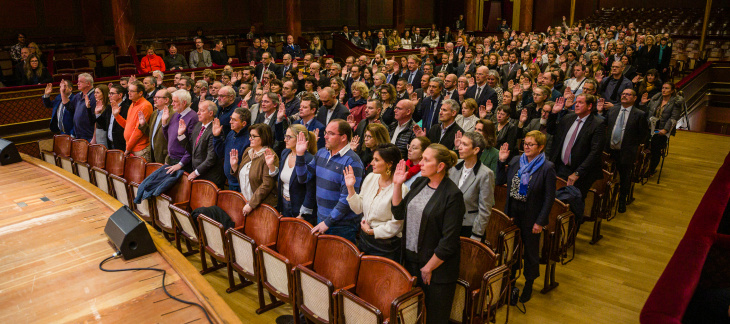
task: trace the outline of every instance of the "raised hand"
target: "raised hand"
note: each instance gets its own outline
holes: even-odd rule
[[[454,147],[458,150],[461,144],[461,140],[463,135],[461,131],[457,131],[457,132],[455,135],[454,143]]]
[[[424,129],[417,125],[414,125],[413,128],[413,130],[416,136],[418,137],[422,136],[426,136],[427,133],[426,132]]]
[[[300,132],[297,136],[297,139],[296,148],[295,148],[297,156],[304,156],[304,155],[307,150],[308,146],[308,142],[304,132]]]
[[[115,116],[119,115],[121,108],[121,106],[119,105],[115,105],[113,106],[112,107],[112,112],[113,116]],[[163,117],[164,119],[164,114]]]
[[[284,103],[280,97],[279,101],[280,100],[279,106],[277,112],[277,122],[281,122],[282,121],[287,117]]]
[[[401,186],[407,179],[407,168],[405,160],[401,160],[398,164],[395,171],[393,175],[393,179],[392,179],[394,186]]]
[[[356,135],[352,137],[350,144],[350,149],[353,150],[357,150],[357,147],[358,149],[360,143],[360,139],[359,135]]]
[[[44,93],[45,96],[47,96],[51,94],[52,90],[52,83],[48,83],[45,88]]]
[[[137,115],[138,115],[138,123],[140,126],[144,126],[146,124],[146,120],[143,112],[140,110]],[[97,108],[98,110],[98,107]]]
[[[315,128],[314,133],[313,131],[314,136],[313,140],[314,142],[318,142],[319,138],[320,129],[319,128]]]
[[[346,95],[346,91],[344,88],[340,90],[339,97],[339,101],[342,102],[344,101]]]
[[[459,88],[457,91],[461,99],[466,93],[467,91],[467,88],[465,87],[463,88]]]
[[[479,105],[479,115],[480,119],[486,119],[488,114],[487,110],[485,105],[481,105],[480,107]]]
[[[242,101],[246,102],[246,106],[247,106],[247,102],[251,99],[252,94],[253,90],[249,91],[243,99],[245,99]]]
[[[231,166],[239,167],[238,166],[238,150],[236,149],[232,149],[229,154],[229,161]]]
[[[303,80],[304,78],[304,72],[303,70],[299,70],[298,73],[297,77],[299,81],[300,80]]]
[[[356,178],[353,171],[352,166],[347,166],[343,168],[343,172],[345,183],[348,188],[354,188],[354,187],[356,183]]]
[[[168,125],[169,117],[170,119],[169,109],[163,109],[161,119],[161,123],[163,126],[167,126]]]
[[[135,75],[131,75],[129,78],[128,83],[132,83],[136,81],[137,81],[137,80]]]
[[[575,96],[572,92],[566,97],[565,98],[565,107],[571,107],[574,105],[575,101]]]
[[[274,163],[275,163],[276,156],[274,152],[269,148],[265,148],[267,149],[264,152],[264,156],[267,166],[271,167],[275,167]]]
[[[645,92],[642,96],[641,101],[641,105],[644,105],[648,103],[649,101],[649,99],[648,92]]]
[[[562,111],[564,107],[565,103],[565,98],[563,97],[561,97],[557,99],[553,107],[552,112],[554,114],[556,114]]]
[[[297,69],[298,65],[298,62],[295,58],[292,62],[292,69]]]
[[[254,61],[250,61],[249,64],[249,66],[254,67],[255,67],[255,62]]]
[[[84,93],[84,98],[86,107],[89,108],[90,108],[90,100],[88,96],[88,93]]]
[[[407,84],[406,87],[407,92],[409,95],[414,92],[414,88],[412,84]]]
[[[475,81],[473,77],[472,78],[468,78],[467,80],[468,82],[468,86],[471,87],[475,85]]]
[[[191,75],[191,79],[194,80],[195,80],[195,72],[192,72]]]
[[[347,121],[351,128],[354,129],[356,128],[356,123],[354,118],[354,114],[353,116],[352,114],[347,116]]]
[[[519,120],[519,123],[522,124],[526,123],[528,119],[528,109],[524,108],[526,109],[522,109]]]
[[[563,97],[567,97],[566,98],[573,94],[572,91],[573,90],[569,87],[567,85],[563,94]]]
[[[494,106],[491,100],[487,100],[485,106],[487,113],[491,113],[492,111]]]
[[[182,118],[179,120],[178,129],[178,136],[180,136],[184,134],[187,129],[187,126],[184,120]]]
[[[409,98],[411,102],[412,101],[414,105],[417,105],[418,103],[418,97],[417,93],[413,92],[409,94]]]
[[[222,132],[222,126],[219,119],[215,117],[212,123],[212,134],[215,136],[220,136]]]
[[[514,79],[510,80],[508,82],[508,89],[511,90],[514,88]]]
[[[504,162],[506,162],[509,157],[510,154],[509,149],[509,145],[508,143],[504,143],[500,148],[499,153],[499,161]]]

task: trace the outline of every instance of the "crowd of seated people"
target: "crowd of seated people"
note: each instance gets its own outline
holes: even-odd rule
[[[647,144],[652,156],[648,176],[653,175],[683,103],[664,71],[672,46],[668,38],[640,34],[624,25],[603,28],[581,25],[551,28],[546,34],[506,32],[502,36],[478,39],[446,30],[439,34],[434,27],[421,41],[419,28],[411,29],[413,37],[380,31],[370,40],[344,29],[343,34],[354,42],[369,42],[378,50],[374,57],[346,57],[344,65],[301,49],[288,36],[281,66],[271,63],[276,55],[261,38],[249,53],[250,65],[237,70],[226,65],[221,75],[206,69],[199,80],[195,74],[175,73],[173,87],[164,88],[160,69],[142,81],[124,77],[119,84],[95,85],[90,75],[79,75],[78,94],[71,94],[71,82],[61,81],[61,94],[51,101],[49,86],[42,100],[53,112],[51,130],[106,145],[166,166],[171,171],[186,170],[192,179],[207,179],[221,187],[242,192],[248,202],[243,211],[245,215],[263,203],[276,207],[284,216],[303,218],[314,226],[313,232],[337,235],[356,243],[364,253],[388,257],[403,264],[425,290],[429,322],[442,323],[448,319],[458,273],[460,235],[481,241],[493,207],[495,184],[508,186],[506,212],[520,228],[526,281],[519,301],[530,301],[533,282],[539,275],[539,239],[555,197],[557,177],[576,187],[583,200],[594,182],[602,178],[602,154],[610,154],[620,177],[619,213],[624,213],[639,145]],[[170,55],[162,59],[152,54],[145,66],[172,69],[210,65],[213,55],[200,44],[187,61],[170,46]],[[420,52],[400,61],[387,58],[384,49],[420,48]],[[28,78],[43,83],[43,74],[31,60]],[[443,51],[429,49],[428,38],[445,42]],[[228,63],[225,57],[216,57],[219,63]]]

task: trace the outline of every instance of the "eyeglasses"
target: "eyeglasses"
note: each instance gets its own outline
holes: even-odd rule
[[[250,134],[249,135],[249,136],[251,139],[260,138],[261,136]]]
[[[536,143],[529,143],[525,142],[524,141],[523,146],[531,148],[538,146],[538,144]]]
[[[339,134],[332,132],[326,132],[326,135],[331,136],[339,136],[343,134]]]

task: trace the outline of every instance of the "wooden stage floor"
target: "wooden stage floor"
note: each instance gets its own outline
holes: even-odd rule
[[[638,323],[640,312],[651,290],[661,274],[685,232],[690,219],[713,178],[730,150],[730,137],[724,136],[680,131],[670,141],[670,155],[666,158],[660,185],[656,184],[656,174],[645,186],[637,185],[635,195],[636,201],[629,205],[626,213],[620,214],[611,222],[603,222],[602,231],[604,238],[595,245],[589,245],[593,223],[584,223],[577,238],[576,257],[570,264],[557,266],[556,280],[561,285],[545,295],[541,294],[544,266],[540,267],[541,277],[535,281],[533,299],[526,304],[528,313],[522,314],[514,307],[510,308],[510,323]],[[228,285],[225,269],[204,276],[245,323],[274,323],[277,316],[291,314],[291,306],[285,305],[261,315],[254,313],[258,305],[255,284],[230,294],[224,292]],[[199,255],[188,257],[197,269],[201,268]],[[498,323],[504,321],[505,307],[498,312]],[[525,280],[521,277],[516,285],[521,289]]]
[[[67,172],[38,160],[26,156],[24,162],[0,167],[0,285],[0,323],[72,323],[89,322],[130,323],[208,323],[204,314],[198,307],[183,304],[169,298],[161,288],[162,273],[153,271],[143,271],[110,273],[99,270],[99,262],[115,253],[108,242],[103,229],[109,216],[123,205],[100,190]],[[159,252],[128,261],[118,258],[105,263],[105,268],[156,267],[167,271],[166,282],[168,292],[178,298],[203,304],[216,323],[240,323],[238,318],[211,287],[183,257],[158,235],[153,235]]]

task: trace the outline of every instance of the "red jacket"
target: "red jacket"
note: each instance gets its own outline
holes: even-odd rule
[[[142,59],[140,64],[142,73],[149,73],[156,70],[165,71],[165,65],[163,59],[157,55],[153,55],[151,59],[149,55],[145,55]]]

